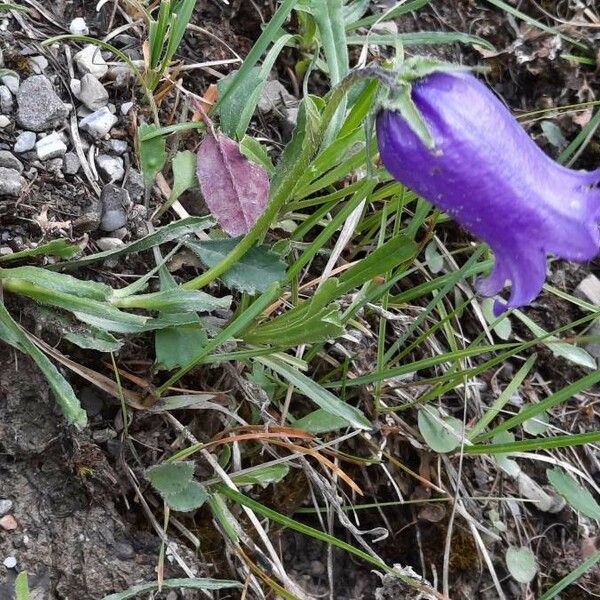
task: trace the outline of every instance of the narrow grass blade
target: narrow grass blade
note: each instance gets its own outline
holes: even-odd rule
[[[546,411],[557,406],[571,398],[571,397],[588,389],[600,381],[600,369],[584,377],[565,387],[538,403],[527,407],[518,414],[502,423],[491,430],[479,436],[478,440],[491,439],[499,433],[513,429],[521,424],[528,419],[535,418]],[[473,448],[468,449],[473,453]],[[531,440],[539,442],[541,440]]]
[[[570,573],[545,592],[538,600],[551,600],[555,598],[564,590],[578,579],[598,563],[600,562],[600,551],[592,555]]]
[[[525,378],[531,370],[537,358],[537,354],[533,354],[519,370],[504,390],[492,405],[491,405],[483,416],[475,425],[468,434],[467,437],[470,441],[476,440],[479,435],[500,412],[515,393]]]
[[[243,588],[242,584],[236,581],[230,580],[223,580],[203,578],[181,578],[179,579],[167,579],[162,582],[162,588],[167,590],[171,589],[175,590],[180,589],[195,589],[214,590],[238,588]],[[151,592],[158,590],[159,586],[158,582],[152,582],[134,586],[123,592],[107,595],[102,600],[126,600],[138,596],[139,594]]]
[[[556,448],[562,448],[595,443],[600,441],[600,431],[596,431],[587,433],[572,435],[573,434],[557,436],[546,438],[538,438],[505,443],[473,445],[464,449],[465,454],[507,454],[518,452],[531,452]]]

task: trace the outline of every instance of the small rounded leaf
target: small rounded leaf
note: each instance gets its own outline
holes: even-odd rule
[[[534,578],[538,568],[535,556],[531,549],[527,547],[510,547],[506,554],[506,565],[512,577],[517,581],[524,584],[530,583]]]
[[[442,416],[438,410],[429,406],[421,409],[418,414],[418,424],[420,432],[428,446],[434,451],[440,453],[446,453],[454,450],[461,444],[463,426],[462,422],[455,418],[450,416]]]
[[[185,462],[165,463],[153,466],[147,469],[145,473],[147,479],[158,492],[162,495],[175,494],[186,488],[193,476],[195,466],[192,461]]]
[[[169,506],[173,510],[181,512],[187,512],[198,509],[205,503],[208,498],[208,494],[204,486],[195,481],[190,481],[184,489],[174,494],[169,494],[164,496],[165,501]]]

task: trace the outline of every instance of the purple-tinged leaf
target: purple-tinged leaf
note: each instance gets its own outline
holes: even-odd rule
[[[224,230],[231,236],[246,234],[253,226],[266,208],[269,194],[269,179],[267,171],[262,167],[250,161],[241,154],[238,144],[221,133],[215,135],[207,135],[200,145],[198,152],[198,178],[203,196],[211,212],[217,219]]]

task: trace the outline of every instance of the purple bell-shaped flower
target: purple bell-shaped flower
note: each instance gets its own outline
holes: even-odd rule
[[[495,255],[495,265],[489,277],[479,281],[476,288],[484,295],[492,296],[500,292],[510,280],[512,287],[508,304],[496,302],[497,315],[507,308],[526,305],[540,294],[545,279],[547,254],[579,262],[591,260],[600,252],[600,169],[590,172],[572,170],[556,163],[537,146],[498,98],[474,76],[465,72],[439,72],[428,75],[412,85],[412,99],[428,128],[435,145],[431,150],[398,111],[382,109],[377,118],[377,137],[382,161],[390,173],[399,181],[445,212],[474,235],[488,243]]]

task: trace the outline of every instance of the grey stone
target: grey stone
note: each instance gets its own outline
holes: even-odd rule
[[[100,173],[106,181],[112,183],[121,181],[125,174],[123,159],[119,157],[115,157],[107,155],[99,155],[96,159],[96,164]]]
[[[102,251],[107,251],[116,249],[124,246],[124,242],[121,239],[113,237],[104,237],[96,240],[97,247]]]
[[[49,65],[48,61],[45,57],[40,55],[30,57],[30,61],[32,64],[34,72],[40,74],[44,72]]]
[[[68,175],[75,175],[79,171],[81,164],[79,159],[76,153],[71,152],[67,152],[64,157],[64,173]]]
[[[22,153],[27,152],[31,150],[35,147],[36,139],[36,133],[29,131],[24,131],[17,136],[16,141],[14,148],[14,152],[18,153]]]
[[[134,78],[134,75],[130,67],[125,65],[118,65],[111,67],[108,73],[108,77],[114,82],[114,87],[119,88],[123,88],[129,86],[131,82]],[[143,60],[142,63],[141,68],[143,68]]]
[[[64,177],[63,169],[64,165],[63,157],[56,157],[46,161],[44,166],[46,171],[54,174],[57,178],[61,179],[65,178]]]
[[[74,90],[74,94],[90,111],[95,111],[107,105],[109,97],[107,90],[99,80],[93,74],[85,74],[80,81],[80,88],[76,93]]]
[[[20,160],[15,157],[11,152],[4,150],[0,150],[0,167],[4,167],[10,169],[16,170],[20,175],[23,171],[24,167]]]
[[[13,96],[8,87],[4,85],[0,85],[0,113],[7,115],[12,113],[14,108]]]
[[[285,137],[289,137],[292,133],[297,121],[299,112],[299,100],[287,91],[287,89],[277,80],[271,80],[266,83],[257,107],[259,111],[265,114],[273,112],[280,119]]]
[[[0,77],[0,81],[7,87],[13,95],[17,94],[20,84],[20,79],[18,75],[9,74],[2,77]]]
[[[130,112],[134,105],[134,103],[132,102],[126,102],[121,105],[121,113],[124,117],[125,116]]]
[[[76,113],[78,118],[82,119],[92,114],[95,111],[92,111],[85,106],[83,105],[82,105],[77,108]]]
[[[0,499],[0,517],[3,516],[11,511],[13,507],[13,502],[9,499]]]
[[[600,306],[600,279],[593,274],[589,274],[578,284],[574,292],[576,296],[593,303],[597,306]]]
[[[125,226],[127,222],[127,211],[131,204],[129,193],[125,190],[113,184],[107,184],[103,189],[101,194],[102,214],[100,227],[102,231],[111,232]]]
[[[109,146],[114,153],[118,155],[122,155],[126,153],[128,149],[128,145],[126,141],[117,139],[111,139],[109,142]]]
[[[282,107],[294,106],[298,104],[298,100],[283,86],[279,80],[268,80],[265,85],[257,106],[258,110],[263,113],[268,113],[274,110],[278,110]]]
[[[69,84],[69,88],[70,88],[72,94],[76,97],[80,94],[81,88],[81,80],[79,79],[75,79],[75,78],[70,80]]]
[[[0,196],[18,197],[21,193],[25,185],[25,180],[18,171],[0,166]]]
[[[2,129],[7,127],[11,124],[11,120],[5,115],[0,115],[0,128],[2,128]]]
[[[100,48],[90,44],[85,47],[73,57],[75,63],[76,63],[81,74],[91,74],[100,79],[104,77],[108,71],[108,66],[101,53]]]
[[[111,128],[117,123],[118,119],[115,115],[114,116],[106,106],[89,115],[80,121],[80,127],[91,135],[97,139],[101,138],[108,134]]]
[[[112,238],[116,238],[121,240],[125,239],[125,238],[129,233],[128,229],[126,227],[122,227],[118,229],[117,229],[110,233]]]
[[[145,191],[144,179],[140,172],[134,169],[130,169],[128,173],[127,178],[124,185],[125,189],[129,192],[131,199],[135,202],[143,198]]]
[[[85,36],[89,35],[89,29],[86,23],[85,19],[81,18],[82,17],[77,17],[70,22],[69,29],[72,35],[76,35]]]
[[[18,107],[17,118],[21,126],[31,131],[40,132],[61,125],[69,113],[69,108],[60,100],[51,83],[44,75],[36,75],[28,78],[21,85],[17,94],[17,101]]]
[[[39,140],[36,144],[36,150],[38,159],[42,161],[64,156],[67,150],[67,147],[58,133],[55,132]]]

